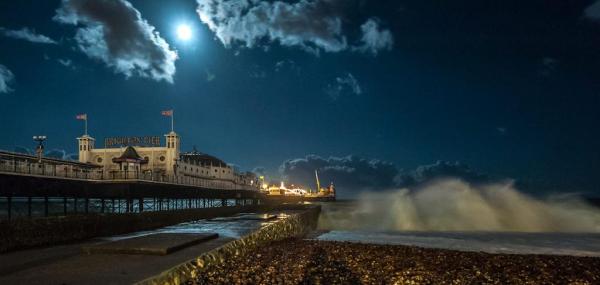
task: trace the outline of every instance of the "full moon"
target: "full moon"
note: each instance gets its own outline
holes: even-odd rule
[[[177,37],[181,40],[186,41],[191,39],[192,35],[192,31],[190,27],[188,25],[182,24],[177,27]]]

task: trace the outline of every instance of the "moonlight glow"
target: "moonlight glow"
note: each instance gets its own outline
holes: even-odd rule
[[[190,40],[192,36],[192,32],[191,28],[188,25],[182,24],[177,27],[177,37],[181,40],[186,41]]]

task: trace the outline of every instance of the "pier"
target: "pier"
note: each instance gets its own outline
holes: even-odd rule
[[[0,228],[0,283],[44,284],[49,280],[74,284],[138,283],[145,284],[174,284],[193,277],[206,264],[223,261],[240,252],[248,251],[268,242],[301,235],[314,228],[321,207],[297,205],[298,200],[282,201],[270,199],[253,186],[223,180],[148,174],[137,171],[111,171],[110,174],[93,164],[34,156],[0,151]]]
[[[152,211],[164,211],[258,204],[266,198],[256,187],[224,182],[220,180],[193,178],[182,176],[145,174],[134,171],[113,171],[108,175],[96,166],[84,163],[47,158],[38,159],[34,156],[5,152],[0,152],[0,219],[8,219],[28,217],[42,217],[88,213],[128,213]]]
[[[141,155],[132,146],[119,149],[110,149],[114,154],[108,155],[104,152],[97,152],[93,159],[74,161],[0,151],[0,265],[0,283],[46,284],[48,280],[71,284],[139,283],[144,284],[179,284],[186,280],[193,280],[203,266],[225,261],[242,252],[246,252],[273,241],[300,236],[315,228],[320,209],[318,205],[297,205],[306,198],[290,196],[272,197],[260,191],[259,184],[252,174],[237,172],[217,158],[196,152],[178,154],[177,150],[166,150],[166,155],[153,149],[139,148]],[[169,151],[173,152],[169,158],[177,158],[172,165],[161,164],[162,155],[169,156]],[[98,164],[110,158],[111,164]],[[81,152],[87,151],[88,147],[80,147]]]

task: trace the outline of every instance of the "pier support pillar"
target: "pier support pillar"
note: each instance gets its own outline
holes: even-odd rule
[[[7,197],[7,215],[9,220],[11,219],[12,215],[12,197]]]
[[[49,211],[48,212],[49,204],[48,206],[49,202],[48,197],[44,197],[44,216],[47,217],[48,217]]]
[[[28,197],[27,203],[28,211],[28,217],[31,218],[32,216],[32,197]]]

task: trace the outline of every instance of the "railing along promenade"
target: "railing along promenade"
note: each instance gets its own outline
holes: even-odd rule
[[[163,175],[156,173],[132,171],[105,171],[93,165],[70,161],[45,158],[41,162],[32,156],[1,152],[0,157],[0,218],[28,217],[75,214],[95,212],[100,213],[129,213],[133,212],[173,210],[255,204],[261,195],[256,187],[241,184],[231,181],[185,176]]]

